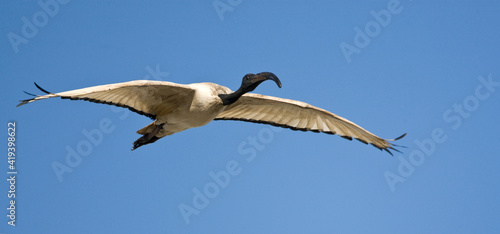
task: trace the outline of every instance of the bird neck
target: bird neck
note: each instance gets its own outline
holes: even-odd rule
[[[220,97],[222,101],[224,106],[233,104],[235,102],[245,93],[241,88],[230,94],[219,94],[219,98]]]

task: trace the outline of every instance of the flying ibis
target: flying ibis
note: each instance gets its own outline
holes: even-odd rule
[[[397,151],[391,141],[397,140],[405,136],[405,134],[395,139],[384,139],[377,136],[348,120],[323,109],[299,101],[251,93],[258,85],[267,80],[272,80],[281,88],[281,82],[275,74],[268,72],[264,72],[256,74],[246,74],[243,78],[240,88],[233,92],[229,88],[213,83],[195,83],[186,85],[163,81],[139,80],[127,82],[96,86],[57,93],[51,93],[42,88],[35,83],[36,87],[47,95],[35,95],[27,93],[36,97],[22,101],[18,106],[36,101],[56,97],[73,100],[81,100],[118,106],[127,108],[134,112],[151,118],[155,121],[136,132],[142,136],[134,142],[132,150],[147,144],[152,143],[163,137],[192,128],[203,126],[214,120],[235,120],[266,124],[296,130],[337,134],[344,138],[351,140],[354,138],[366,144],[370,144],[391,154],[391,150]]]

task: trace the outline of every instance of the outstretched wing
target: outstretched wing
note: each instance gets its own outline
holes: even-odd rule
[[[405,136],[405,134],[395,139],[388,140],[378,137],[352,122],[325,110],[313,106],[303,102],[263,95],[248,93],[241,97],[238,101],[226,108],[215,120],[236,120],[267,124],[287,128],[294,130],[321,132],[331,134],[337,134],[344,138],[351,140],[354,138],[366,144],[370,144],[380,149],[388,152],[392,155],[391,150],[397,151],[389,141],[397,140]]]
[[[155,120],[156,116],[168,113],[187,101],[193,96],[194,90],[186,85],[163,81],[137,80],[136,81],[96,86],[57,93],[51,93],[43,89],[35,83],[38,88],[47,94],[42,96],[36,95],[33,99],[21,100],[19,106],[36,101],[55,97],[59,97],[63,99],[81,100],[118,106],[127,108],[135,112],[149,117]]]

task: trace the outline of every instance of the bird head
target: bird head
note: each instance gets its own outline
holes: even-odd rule
[[[245,93],[253,91],[258,85],[267,80],[272,80],[277,84],[280,89],[282,86],[280,81],[276,75],[270,72],[260,72],[262,73],[254,74],[250,73],[245,75],[243,78],[242,83],[240,89]]]
[[[222,101],[223,105],[230,105],[236,102],[240,97],[246,93],[253,91],[259,84],[267,80],[273,80],[277,84],[280,89],[282,85],[280,81],[277,76],[272,73],[268,72],[260,72],[262,73],[254,74],[250,73],[245,75],[242,80],[242,83],[239,89],[234,92],[227,94],[223,93],[218,95]]]

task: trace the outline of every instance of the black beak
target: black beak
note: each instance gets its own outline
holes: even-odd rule
[[[259,78],[263,80],[261,81],[269,80],[273,80],[278,86],[280,89],[282,86],[281,81],[279,79],[276,75],[270,72],[263,72],[256,74],[256,76],[260,76]]]

